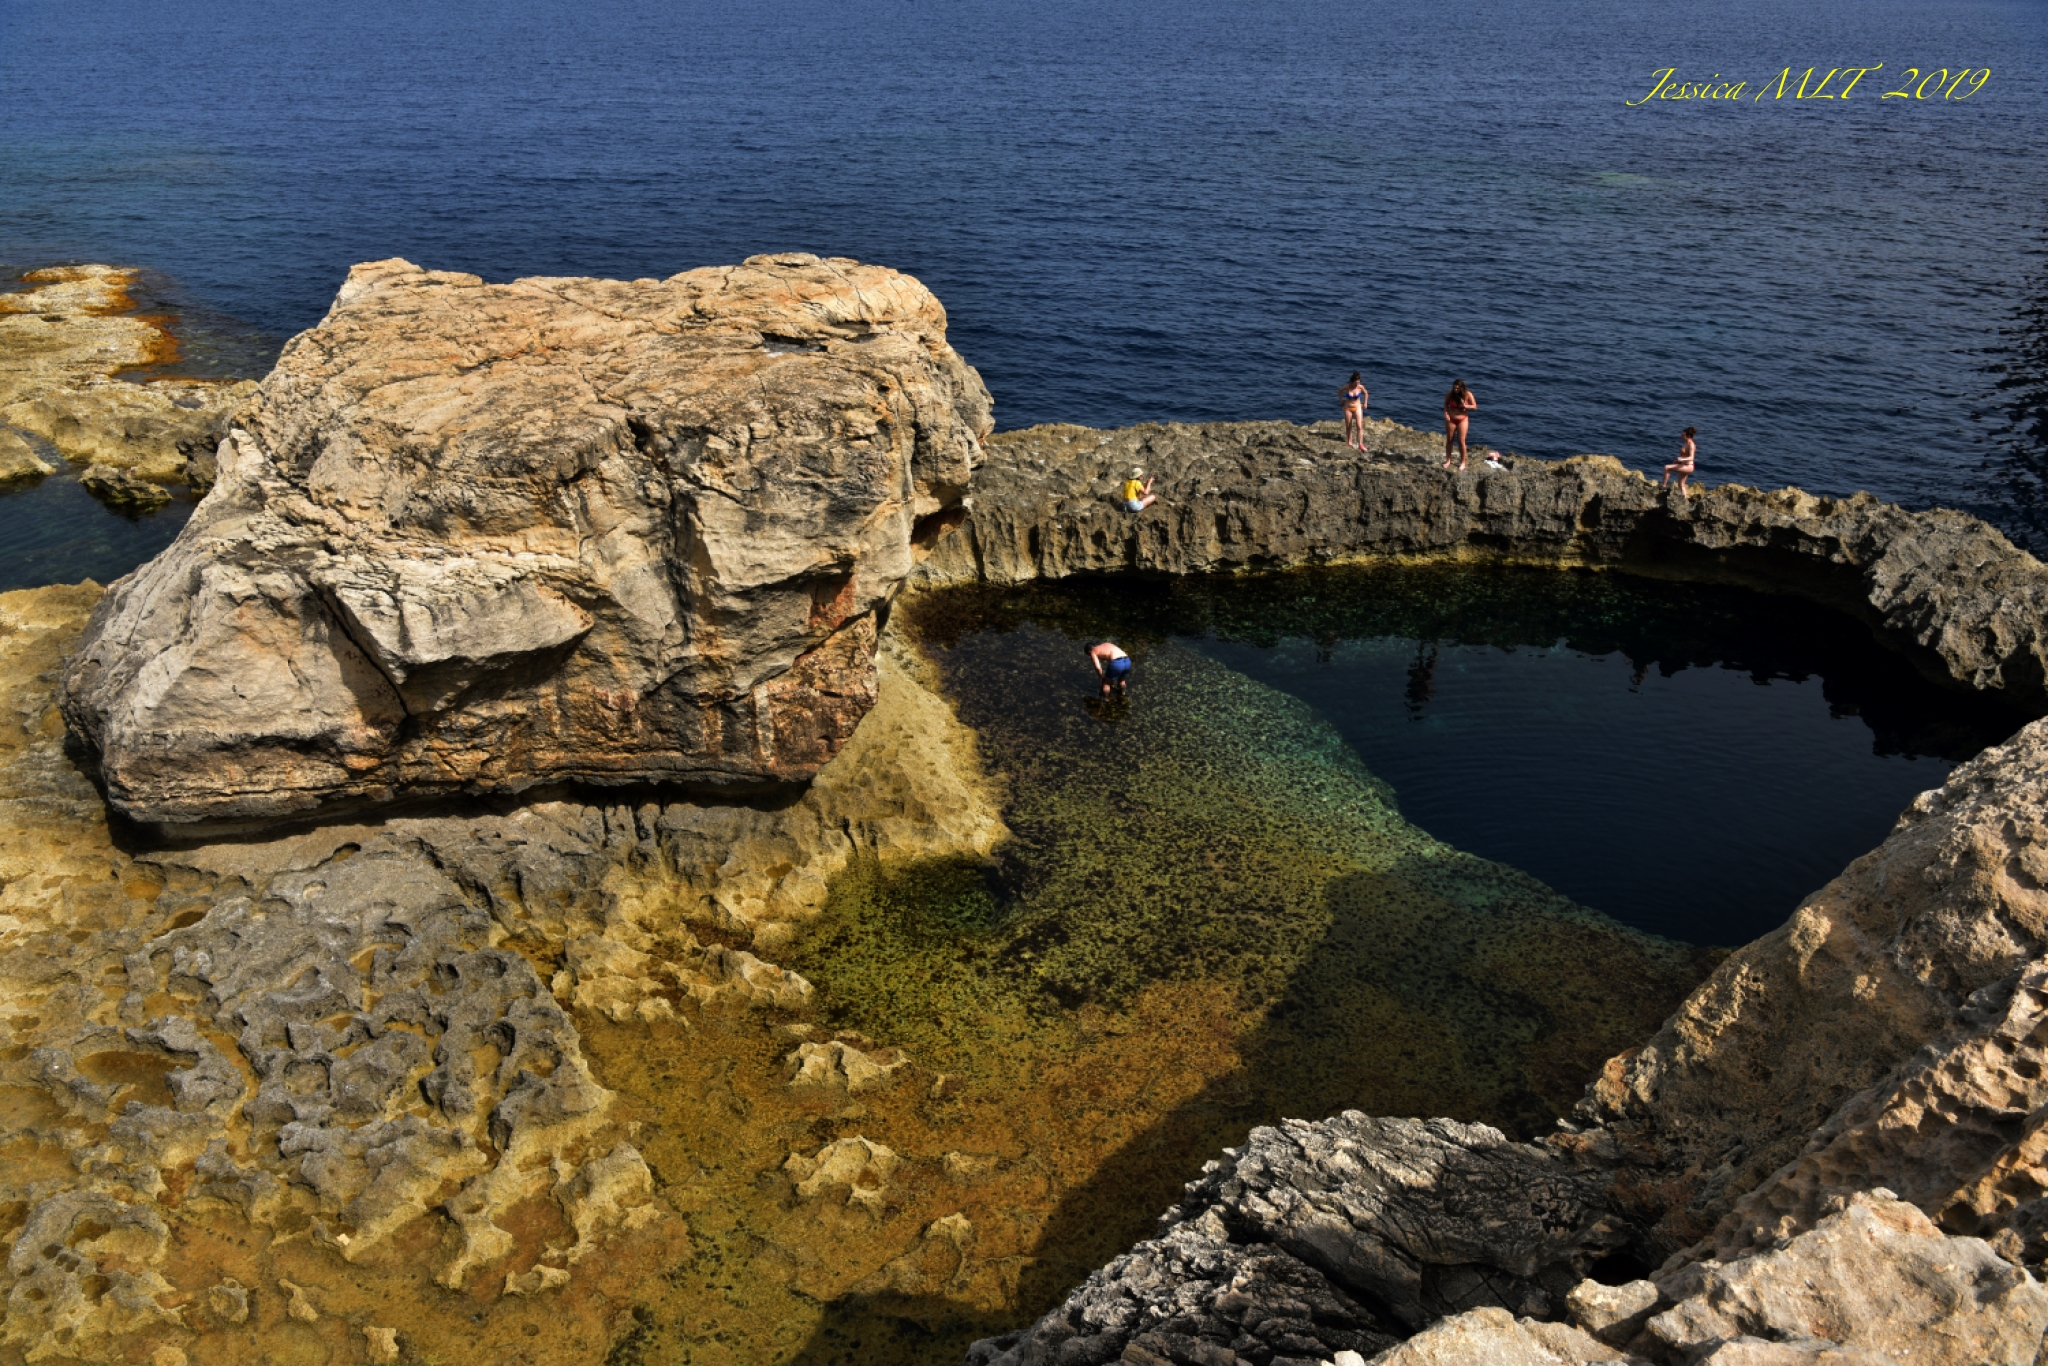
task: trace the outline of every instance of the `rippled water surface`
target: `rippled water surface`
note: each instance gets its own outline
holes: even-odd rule
[[[1334,390],[1353,367],[1365,370],[1378,412],[1427,427],[1452,375],[1471,380],[1482,402],[1474,438],[1539,456],[1605,450],[1643,466],[1665,460],[1682,425],[1697,424],[1705,476],[1981,507],[2022,526],[2040,450],[2038,425],[1991,445],[1991,428],[2039,398],[1990,366],[2037,367],[2047,120],[2048,7],[2026,0],[1739,0],[1714,6],[1481,1],[1453,12],[1399,3],[913,3],[546,3],[308,6],[14,0],[0,10],[0,262],[83,257],[158,266],[199,300],[281,336],[316,322],[349,263],[394,255],[498,278],[554,272],[640,277],[786,248],[852,255],[917,272],[949,306],[955,342],[989,379],[1001,423],[1335,416]],[[1791,65],[1796,80],[1785,98],[1624,107],[1673,63],[1684,76],[1760,80]],[[1992,71],[1964,102],[1882,98],[1907,68]],[[1796,99],[1798,72],[1884,62],[1845,101]]]

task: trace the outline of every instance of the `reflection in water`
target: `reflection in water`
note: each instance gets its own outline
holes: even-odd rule
[[[61,465],[53,475],[0,490],[0,592],[93,579],[107,585],[167,548],[189,520],[195,501],[182,497],[154,512],[134,514],[113,510],[99,503],[77,482],[76,471]],[[44,457],[57,465],[54,451]]]
[[[1995,377],[1993,411],[1974,415],[1992,423],[1993,455],[1986,465],[1987,471],[2004,482],[2005,487],[1992,493],[1993,502],[2007,503],[2015,510],[2007,525],[2017,540],[2038,554],[2048,551],[2048,236],[2044,236],[2040,254],[2044,259],[2021,296],[2010,323],[2003,329],[1987,371]]]
[[[1438,658],[1438,646],[1436,640],[1418,642],[1416,660],[1407,672],[1407,685],[1404,695],[1409,710],[1418,720],[1435,694],[1435,674]],[[1331,656],[1326,650],[1323,657],[1326,662]]]

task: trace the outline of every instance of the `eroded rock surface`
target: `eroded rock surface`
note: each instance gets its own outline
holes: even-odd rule
[[[915,658],[893,644],[885,651],[875,723],[794,803],[768,805],[508,803],[469,815],[424,815],[260,839],[136,851],[117,846],[98,795],[70,759],[54,697],[59,668],[102,592],[92,584],[0,594],[0,1001],[0,1102],[12,1159],[0,1178],[0,1210],[12,1211],[7,1311],[0,1337],[32,1357],[101,1359],[136,1342],[248,1318],[250,1291],[224,1281],[198,1300],[166,1296],[166,1211],[201,1219],[224,1215],[357,1263],[424,1254],[442,1285],[532,1296],[560,1290],[615,1238],[666,1237],[680,1225],[586,1062],[573,1009],[639,1022],[710,1009],[796,1008],[810,985],[753,953],[693,933],[777,943],[819,906],[827,880],[851,858],[985,852],[1004,832],[966,734],[944,703],[917,685]],[[567,1235],[539,1247],[521,1235],[538,1203],[553,1206]],[[441,1244],[406,1242],[429,1215],[449,1230]],[[319,1285],[299,1271],[303,1302],[318,1315]]]
[[[1317,1124],[1296,1121],[1254,1130],[1244,1147],[1211,1164],[1162,1221],[1161,1234],[1108,1265],[1031,1329],[978,1346],[970,1361],[1016,1366],[1058,1361],[1083,1366],[1112,1361],[1147,1334],[1194,1340],[1260,1361],[1258,1354],[1326,1360],[1337,1350],[1375,1351],[1447,1314],[1478,1307],[1504,1308],[1526,1315],[1554,1315],[1589,1268],[1626,1241],[1620,1225],[1605,1209],[1611,1173],[1573,1148],[1515,1144],[1491,1128],[1445,1120],[1377,1119],[1349,1112]],[[1193,1348],[1176,1345],[1155,1354],[1178,1362]]]
[[[394,260],[356,267],[321,325],[293,340],[221,447],[219,480],[175,545],[109,592],[66,679],[65,716],[97,753],[109,801],[143,822],[273,818],[330,804],[446,792],[517,791],[541,782],[675,782],[755,789],[812,777],[843,746],[874,701],[877,614],[960,505],[990,422],[987,391],[946,343],[944,309],[912,278],[849,261],[791,254],[649,282],[533,278],[499,286]]]
[[[176,340],[154,319],[137,314],[133,296],[139,272],[128,268],[81,264],[35,271],[24,277],[25,289],[0,293],[0,483],[55,472],[42,450],[88,472],[81,481],[97,498],[128,511],[149,511],[170,501],[167,486],[182,485],[201,493],[214,481],[214,454],[237,410],[255,393],[255,383],[166,378],[138,384],[114,377],[124,371],[163,363],[177,356]]]
[[[1610,1127],[1638,1167],[1624,1191],[1631,1214],[1651,1224],[1661,1252],[1709,1237],[1723,1255],[1809,1227],[1826,1199],[1879,1184],[1900,1191],[1960,1233],[2026,1225],[2048,1187],[2031,1118],[2043,1098],[2033,1058],[2048,944],[2048,829],[2040,817],[2048,796],[2048,722],[2036,722],[1951,773],[1943,786],[1917,797],[1887,840],[1802,904],[1784,926],[1732,954],[1645,1045],[1611,1061],[1590,1090],[1581,1117]]]
[[[1583,1366],[1587,1363],[1634,1360],[1571,1325],[1517,1317],[1500,1308],[1470,1310],[1437,1322],[1398,1346],[1372,1359],[1370,1366],[1544,1366]]]
[[[30,443],[20,434],[0,428],[0,486],[43,477],[55,472],[56,467],[41,457]]]
[[[1808,1232],[1730,1262],[1705,1261],[1657,1279],[1658,1310],[1630,1342],[1628,1351],[1657,1363],[1814,1361],[1930,1363],[1934,1366],[2033,1366],[2048,1328],[2048,1289],[1979,1239],[1945,1235],[1918,1209],[1880,1190],[1843,1199]]]
[[[1556,463],[1518,458],[1508,469],[1451,474],[1440,469],[1440,442],[1392,424],[1375,423],[1370,456],[1348,449],[1335,424],[1258,423],[1151,424],[1109,431],[1054,424],[994,437],[962,533],[940,544],[920,572],[936,582],[980,579],[995,583],[1129,570],[1182,574],[1379,557],[1501,557],[1538,562],[1606,564],[1694,579],[1717,579],[1802,594],[1856,613],[1908,648],[1932,673],[2036,707],[2048,696],[2048,569],[1977,518],[1950,511],[1911,513],[1863,493],[1845,500],[1727,485],[1683,495],[1665,490],[1609,457],[1588,455]],[[1134,467],[1152,477],[1159,502],[1140,514],[1128,514],[1112,496]]]

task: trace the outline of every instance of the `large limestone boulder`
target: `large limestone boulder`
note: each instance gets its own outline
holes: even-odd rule
[[[501,285],[392,260],[356,267],[321,325],[295,338],[219,450],[219,482],[172,548],[108,592],[64,681],[65,720],[96,752],[109,801],[144,822],[272,818],[321,806],[441,792],[517,790],[548,780],[751,788],[810,778],[845,742],[874,699],[877,618],[926,546],[955,522],[991,416],[985,387],[945,341],[945,311],[917,281],[886,269],[792,253],[655,280],[528,279]]]

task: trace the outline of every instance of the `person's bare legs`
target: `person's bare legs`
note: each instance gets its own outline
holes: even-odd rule
[[[1469,417],[1452,417],[1447,415],[1445,419],[1446,427],[1446,451],[1444,468],[1450,468],[1450,459],[1453,441],[1455,438],[1459,457],[1458,471],[1462,472],[1466,469],[1469,457],[1466,441],[1466,437],[1469,429]]]
[[[1677,472],[1679,476],[1678,487],[1681,493],[1687,492],[1687,481],[1696,467],[1679,462],[1675,462],[1664,466],[1664,477],[1660,487],[1668,486],[1673,472]]]

